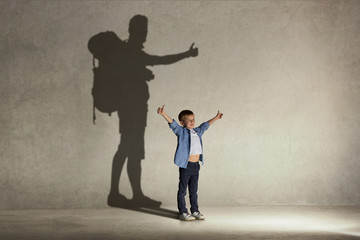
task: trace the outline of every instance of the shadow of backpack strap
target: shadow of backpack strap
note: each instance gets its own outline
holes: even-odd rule
[[[95,109],[95,101],[93,97],[93,124],[95,125],[96,116]],[[95,58],[93,54],[93,62],[92,60],[93,65],[93,69],[97,68],[96,67],[95,64]],[[95,76],[94,79],[93,81],[95,81]],[[94,82],[93,85],[94,87]]]

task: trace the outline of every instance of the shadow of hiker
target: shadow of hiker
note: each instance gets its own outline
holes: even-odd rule
[[[161,202],[152,199],[144,195],[141,186],[141,160],[145,159],[144,140],[148,108],[147,102],[150,97],[147,82],[155,78],[153,74],[146,66],[162,65],[174,63],[188,57],[194,57],[198,55],[198,49],[193,47],[193,43],[188,51],[176,54],[161,56],[149,55],[143,50],[147,35],[148,18],[141,15],[136,15],[130,20],[129,27],[129,36],[128,40],[123,41],[113,32],[109,31],[99,33],[90,38],[88,43],[88,47],[93,56],[93,60],[94,82],[92,92],[94,103],[93,117],[94,125],[96,120],[95,111],[95,107],[102,112],[110,114],[116,111],[119,118],[120,143],[113,159],[111,179],[111,187],[108,199],[108,205],[114,207],[120,207],[139,210],[140,207],[155,208],[160,209]],[[119,187],[120,174],[127,158],[127,171],[133,193],[133,199],[127,199],[124,195],[120,194]],[[96,67],[96,59],[99,63]]]

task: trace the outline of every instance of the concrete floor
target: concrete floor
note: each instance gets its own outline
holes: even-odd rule
[[[96,239],[106,240],[137,239],[227,239],[241,239],[245,240],[260,239],[306,239],[311,240],[322,239],[326,240],[345,239],[360,239],[360,207],[289,206],[203,206],[201,210],[207,219],[203,221],[180,222],[177,218],[177,214],[174,207],[163,207],[159,209],[129,209],[115,208],[93,209],[64,209],[24,210],[0,210],[0,240],[7,240],[23,240],[44,239],[48,240],[73,239],[77,240]]]

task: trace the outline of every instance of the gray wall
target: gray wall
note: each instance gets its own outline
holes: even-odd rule
[[[92,57],[87,48],[87,42],[92,35],[105,30],[114,30],[121,38],[126,39],[129,19],[137,13],[149,17],[149,33],[145,48],[146,52],[160,55],[185,51],[194,41],[200,52],[199,56],[172,65],[152,67],[156,79],[149,83],[150,94],[148,118],[145,139],[146,158],[142,163],[142,185],[145,194],[168,205],[176,205],[178,170],[172,161],[177,139],[164,120],[156,112],[157,107],[165,103],[168,114],[175,118],[180,110],[188,108],[195,111],[197,123],[209,120],[221,109],[225,117],[211,126],[204,136],[205,163],[201,170],[199,194],[200,204],[289,204],[360,205],[360,127],[360,41],[360,1],[354,1],[163,1],[0,1],[1,127],[0,209],[37,208],[104,207],[109,190],[112,159],[119,143],[118,117],[98,113],[97,125],[92,124]],[[120,191],[131,199],[132,195],[126,171],[121,176]]]

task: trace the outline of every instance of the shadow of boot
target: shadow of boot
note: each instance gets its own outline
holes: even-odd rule
[[[130,200],[130,205],[133,207],[145,207],[152,208],[150,207],[159,208],[163,202],[157,201],[148,197],[144,195],[143,195],[139,197],[134,197],[134,198]]]
[[[115,207],[126,208],[131,207],[131,201],[124,196],[125,195],[119,194],[109,194],[108,197],[107,202],[108,206]]]
[[[141,207],[154,208],[158,208],[161,206],[162,202],[154,200],[148,197],[144,196],[138,197],[131,199],[127,199],[124,195],[120,194],[110,194],[109,193],[107,202],[108,206],[114,207],[125,208],[136,208]]]

